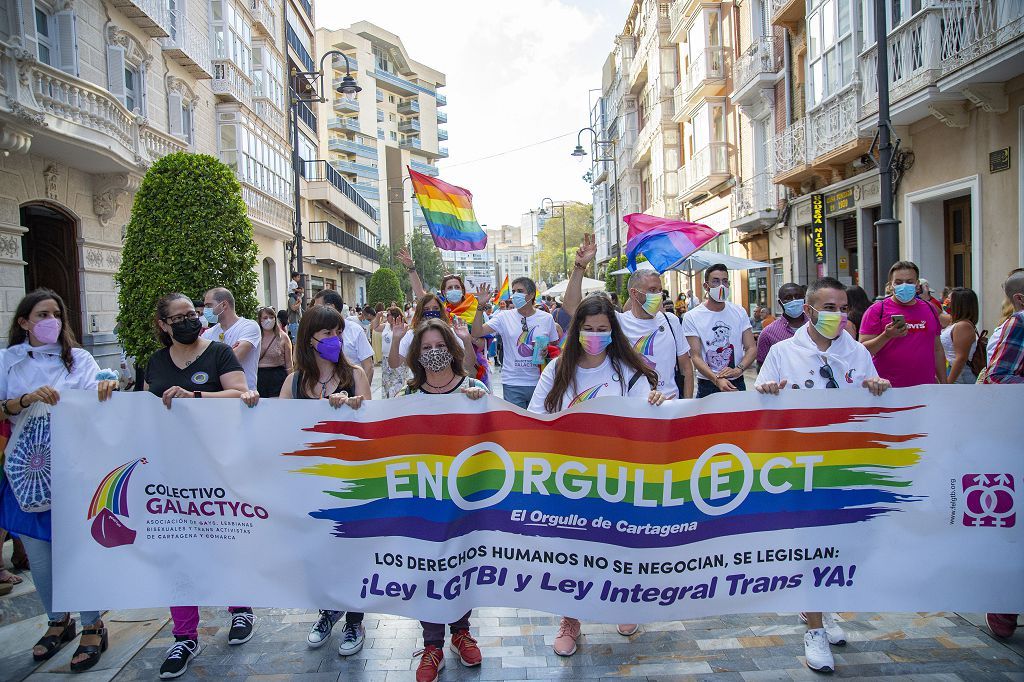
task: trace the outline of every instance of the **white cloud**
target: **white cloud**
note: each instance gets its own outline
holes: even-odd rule
[[[556,0],[520,0],[510,3],[458,0],[426,3],[409,0],[351,0],[344,2],[322,2],[317,5],[317,24],[336,30],[364,19],[399,35],[412,58],[447,74],[449,158],[440,164],[441,178],[472,190],[478,219],[487,225],[518,224],[521,213],[537,206],[543,196],[590,201],[590,188],[581,178],[588,168],[569,155],[576,143],[576,132],[588,124],[588,90],[600,86],[601,69],[629,3],[612,0],[573,3]],[[485,160],[480,159],[561,135],[561,139]]]

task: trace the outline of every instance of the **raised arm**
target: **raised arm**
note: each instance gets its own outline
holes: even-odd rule
[[[417,300],[427,293],[424,288],[422,282],[416,269],[415,264],[408,248],[403,246],[398,252],[396,256],[399,261],[407,268],[414,299]]]
[[[475,314],[471,329],[471,333],[472,339],[480,339],[488,335],[493,335],[496,331],[489,325],[484,323],[482,305],[478,305]],[[479,285],[476,294],[478,301],[483,302],[489,301],[491,297],[491,286],[486,283]]]
[[[582,283],[587,266],[596,258],[596,237],[592,234],[584,234],[583,240],[576,254],[573,271],[569,278],[563,302],[563,309],[571,316],[575,315],[575,310],[582,301]]]

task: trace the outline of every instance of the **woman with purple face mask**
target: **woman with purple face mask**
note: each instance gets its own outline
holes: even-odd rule
[[[345,403],[357,410],[364,399],[371,399],[369,382],[362,368],[351,364],[344,356],[342,338],[346,322],[332,306],[318,305],[311,308],[304,314],[297,335],[294,356],[294,371],[286,378],[279,398],[326,399],[336,408]]]
[[[18,421],[18,416],[33,403],[58,404],[62,391],[69,389],[97,390],[100,402],[108,399],[118,382],[98,379],[100,368],[90,354],[80,347],[65,322],[68,318],[64,302],[54,291],[38,288],[24,297],[17,307],[8,336],[9,344],[0,359],[0,420]],[[48,615],[48,629],[32,649],[34,661],[48,660],[76,636],[76,623],[69,612],[52,612],[52,560],[50,511],[28,512],[21,509],[15,494],[18,483],[5,477],[0,484],[0,526],[22,539],[29,558],[34,583]],[[81,612],[83,629],[80,645],[71,659],[71,671],[76,672],[87,670],[97,663],[108,645],[108,635],[98,611]]]

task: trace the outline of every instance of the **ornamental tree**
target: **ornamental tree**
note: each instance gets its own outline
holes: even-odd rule
[[[257,307],[257,249],[238,181],[230,168],[212,156],[181,152],[165,156],[152,165],[144,177],[135,198],[126,233],[120,268],[115,278],[118,289],[119,311],[117,319],[117,335],[127,354],[143,364],[160,346],[154,335],[155,306],[158,299],[167,293],[180,292],[192,298],[199,298],[212,287],[225,287],[234,294],[238,315],[253,318]]]
[[[386,306],[390,306],[392,302],[404,303],[405,297],[397,274],[391,269],[383,267],[375,271],[371,277],[367,290],[368,303],[374,307],[378,302]]]

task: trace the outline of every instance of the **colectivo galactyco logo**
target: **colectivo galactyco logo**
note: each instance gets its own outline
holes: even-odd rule
[[[88,519],[92,520],[91,534],[95,541],[104,547],[111,548],[133,544],[136,538],[136,531],[126,526],[119,517],[128,518],[128,488],[131,476],[138,465],[148,463],[145,458],[139,458],[118,467],[107,474],[96,489],[89,506]]]

